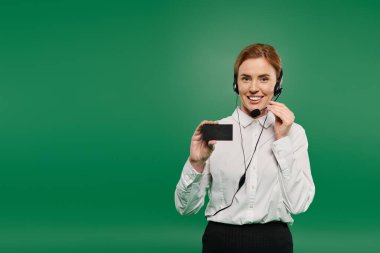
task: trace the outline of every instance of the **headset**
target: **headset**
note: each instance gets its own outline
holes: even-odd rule
[[[247,170],[249,167],[251,163],[253,157],[256,151],[257,146],[263,131],[265,123],[267,119],[268,115],[268,112],[266,115],[264,122],[263,122],[261,131],[257,141],[253,152],[249,162],[246,166],[246,161],[244,149],[243,145],[243,141],[241,129],[240,119],[238,110],[237,109],[238,118],[240,133],[241,146],[243,154],[244,163],[245,169],[244,173],[241,177],[239,181],[239,184],[238,188],[234,194],[232,198],[231,203],[227,206],[215,212],[214,214],[210,215],[206,215],[205,218],[211,217],[224,210],[230,207],[232,204],[238,191],[241,189],[245,182]],[[281,69],[279,77],[276,81],[276,83],[274,89],[274,93],[275,101],[276,101],[282,92],[283,89],[281,83],[282,85],[283,75],[283,70]],[[237,94],[236,97],[235,108],[237,107],[238,93],[239,95],[237,80],[236,75],[234,75],[233,89],[236,94]],[[262,110],[266,109],[266,107],[262,109],[256,109],[250,112],[250,115],[254,118],[260,115]]]

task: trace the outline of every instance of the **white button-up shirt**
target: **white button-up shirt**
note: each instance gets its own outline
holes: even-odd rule
[[[305,212],[311,204],[315,194],[315,187],[311,173],[308,152],[308,141],[303,127],[294,122],[287,136],[275,141],[274,128],[275,117],[273,113],[268,111],[268,116],[264,125],[265,116],[255,119],[243,112],[237,107],[232,115],[217,121],[221,124],[233,124],[233,141],[217,141],[213,152],[207,161],[203,173],[198,173],[187,159],[183,168],[181,176],[175,191],[175,206],[178,212],[183,215],[196,214],[204,204],[205,195],[207,190],[209,200],[205,212],[207,220],[224,223],[233,224],[266,223],[270,221],[282,221],[292,225],[294,221],[290,215]],[[233,199],[233,197],[239,185],[239,181],[245,170],[244,159],[241,144],[242,140],[245,154],[246,165],[248,165],[263,126],[264,128],[251,163],[247,170],[245,183]],[[237,110],[239,110],[242,138],[241,140]],[[213,216],[217,211],[231,204],[231,206]]]

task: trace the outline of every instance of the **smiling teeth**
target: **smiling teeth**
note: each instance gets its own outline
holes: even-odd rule
[[[253,101],[257,101],[261,99],[263,97],[248,97],[249,99]]]

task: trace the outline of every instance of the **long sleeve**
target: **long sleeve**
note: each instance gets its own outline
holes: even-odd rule
[[[195,170],[188,159],[186,162],[182,171],[180,179],[176,187],[175,192],[175,206],[177,211],[182,215],[186,215],[195,214],[201,209],[204,204],[205,194],[206,196],[206,190],[209,186],[211,177],[209,171],[209,164],[207,161],[203,173],[200,173]]]
[[[295,214],[305,212],[308,208],[313,200],[315,193],[315,186],[312,178],[308,153],[308,143],[305,131],[302,127],[298,127],[293,135],[284,137],[272,143],[272,149],[280,168],[279,178],[286,208],[287,208],[290,213]]]

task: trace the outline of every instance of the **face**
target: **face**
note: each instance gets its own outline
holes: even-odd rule
[[[249,115],[250,111],[257,109],[261,109],[265,108],[274,95],[274,89],[276,82],[276,72],[273,66],[267,62],[266,58],[260,57],[262,58],[249,59],[245,60],[240,66],[238,70],[238,76],[237,78],[239,93],[241,100],[241,110]],[[266,110],[262,110],[260,117],[266,114]]]

